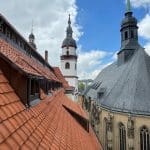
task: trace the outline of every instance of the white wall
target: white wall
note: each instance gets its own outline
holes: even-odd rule
[[[69,47],[67,50],[67,47],[64,47],[62,50],[62,55],[66,55],[67,53],[67,51],[69,51],[69,55],[78,55],[76,53],[76,49],[73,47]]]
[[[74,59],[69,59],[61,60],[61,69],[63,76],[73,76],[72,78],[68,77],[66,77],[64,78],[68,81],[69,85],[75,87],[76,91],[73,92],[78,92],[78,85],[77,70],[77,60],[73,58]],[[77,56],[75,55],[77,55],[76,52],[76,48],[72,47],[69,47],[67,50],[67,47],[64,47],[62,50],[62,55],[67,55],[67,51],[69,51],[69,55]],[[66,69],[65,66],[67,62],[70,64],[70,69]],[[76,65],[76,69],[75,67]]]
[[[77,68],[75,70],[75,63],[77,67],[77,62],[76,60],[61,60],[61,70],[64,76],[77,76]],[[67,69],[66,70],[65,65],[67,62],[70,63],[70,69]]]
[[[78,92],[78,78],[66,78],[68,77],[64,78],[68,81],[69,85],[75,87],[75,88],[77,91],[75,92]]]

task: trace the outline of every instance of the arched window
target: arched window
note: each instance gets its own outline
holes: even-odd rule
[[[128,38],[128,31],[125,31],[125,40],[129,39]]]
[[[150,134],[147,127],[143,126],[140,131],[140,142],[141,150],[150,150]]]
[[[120,147],[119,145],[120,149],[121,150],[126,150],[126,131],[125,127],[121,122],[119,125],[119,133]]]
[[[70,63],[67,62],[65,65],[65,69],[70,69]]]
[[[69,55],[69,51],[66,51],[66,55]]]

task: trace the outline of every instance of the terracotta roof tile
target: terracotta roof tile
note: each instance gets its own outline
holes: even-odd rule
[[[4,142],[6,143],[0,143],[0,148],[3,150],[12,150],[12,148],[7,144],[9,143]]]
[[[29,109],[26,109],[19,98],[14,92],[6,79],[4,83],[0,82],[5,84],[6,89],[2,91],[1,96],[3,100],[0,104],[0,120],[1,118],[0,127],[0,149],[7,149],[5,150],[14,149],[26,149],[24,150],[33,149],[51,149],[58,150],[56,149],[62,150],[66,149],[75,150],[97,150],[102,149],[96,138],[96,137],[91,127],[88,133],[80,124],[64,107],[65,106],[70,109],[81,117],[86,118],[86,116],[82,109],[78,105],[73,102],[64,94],[63,90],[57,91],[59,92],[54,92],[53,96],[49,97],[49,96],[44,99],[37,105]],[[2,77],[1,76],[2,81],[5,77]],[[2,76],[4,75],[1,73]]]
[[[62,83],[64,88],[67,89],[72,89],[69,85],[67,81],[65,79],[62,73],[59,68],[60,67],[53,67],[54,71],[54,72],[56,76]]]
[[[1,45],[0,49],[0,53],[4,56],[10,61],[22,70],[28,74],[30,74],[38,76],[47,78],[47,79],[56,81],[60,82],[54,74],[49,68],[45,67],[41,64],[39,63],[35,60],[28,56],[22,52],[18,50],[13,47],[8,43],[1,39],[0,40],[0,45]],[[1,82],[4,82],[2,81],[6,78],[3,78]]]

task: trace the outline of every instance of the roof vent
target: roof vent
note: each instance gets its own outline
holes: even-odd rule
[[[106,88],[100,88],[98,94],[97,92],[97,97],[98,99],[102,98],[102,97],[104,94],[106,90]]]

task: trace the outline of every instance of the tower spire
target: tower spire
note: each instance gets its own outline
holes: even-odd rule
[[[71,25],[71,22],[70,15],[69,13],[68,25]]]
[[[131,4],[130,0],[127,0],[126,4],[127,2],[126,7],[126,13],[131,12]]]
[[[72,33],[73,33],[71,25],[71,20],[70,15],[69,13],[68,25],[66,33],[67,31],[67,37],[72,37]]]
[[[29,36],[29,41],[30,45],[36,49],[36,45],[34,41],[35,41],[35,37],[33,33],[33,19],[32,22],[31,32]]]

